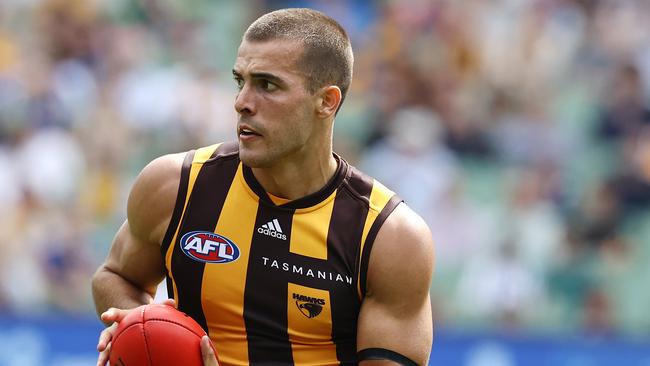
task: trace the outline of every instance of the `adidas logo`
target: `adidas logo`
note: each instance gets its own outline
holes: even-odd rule
[[[277,238],[283,240],[287,239],[286,235],[284,234],[277,219],[274,219],[263,225],[257,229],[258,233]]]

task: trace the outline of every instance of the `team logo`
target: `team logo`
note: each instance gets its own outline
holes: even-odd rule
[[[183,235],[180,242],[182,251],[189,257],[197,261],[209,263],[227,263],[237,260],[240,254],[239,248],[232,241],[225,237],[208,231],[193,231]]]
[[[314,318],[320,314],[325,304],[325,300],[323,299],[311,297],[295,293],[293,293],[293,299],[297,301],[295,301],[296,305],[302,314],[309,318]]]

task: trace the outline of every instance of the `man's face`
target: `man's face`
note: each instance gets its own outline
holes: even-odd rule
[[[238,54],[233,70],[233,74],[239,88],[235,103],[235,108],[239,114],[238,127],[238,136],[240,157],[243,163],[251,167],[258,168],[269,167],[281,162],[299,158],[309,147],[308,140],[313,137],[316,122],[316,97],[311,95],[305,85],[305,78],[297,64],[302,52],[301,42],[278,40],[262,42],[249,42],[244,40],[239,47]]]

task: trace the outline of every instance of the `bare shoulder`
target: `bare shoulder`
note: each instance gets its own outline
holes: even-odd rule
[[[412,295],[416,295],[415,291],[423,296],[428,295],[429,287],[433,271],[434,257],[434,250],[431,232],[424,220],[404,203],[400,203],[386,220],[380,229],[375,240],[372,250],[368,270],[368,296],[379,296],[383,295],[392,297],[406,291]]]
[[[369,348],[384,348],[398,353],[421,365],[427,365],[432,342],[433,328],[430,298],[429,294],[433,269],[434,253],[430,230],[424,221],[404,203],[400,203],[384,222],[375,239],[371,252],[367,275],[367,289],[359,316],[357,344],[358,351]],[[363,360],[360,364],[369,365],[376,361]]]
[[[145,166],[136,179],[129,195],[127,209],[127,217],[131,231],[134,235],[150,242],[157,243],[161,242],[174,209],[180,183],[182,165],[186,154],[180,153],[161,156],[155,159]]]

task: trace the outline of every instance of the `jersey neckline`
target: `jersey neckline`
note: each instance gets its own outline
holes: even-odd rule
[[[258,197],[263,202],[269,205],[281,208],[292,209],[299,209],[308,208],[314,206],[328,198],[341,184],[345,178],[348,169],[347,162],[335,153],[333,155],[337,162],[337,168],[331,179],[319,190],[306,196],[288,202],[280,205],[276,205],[265,190],[257,180],[254,175],[251,168],[242,163],[242,169],[245,182]]]

